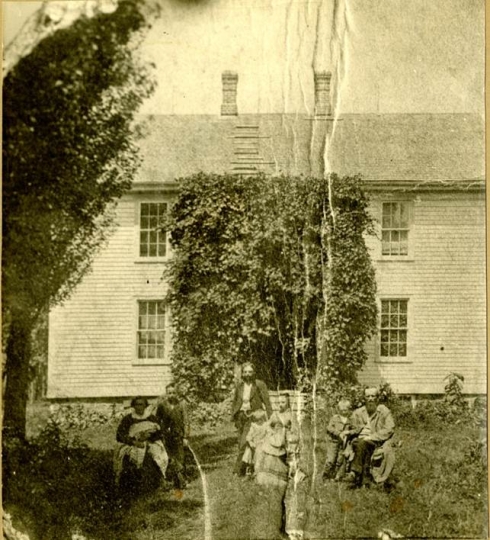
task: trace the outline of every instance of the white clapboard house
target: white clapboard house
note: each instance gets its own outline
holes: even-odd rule
[[[314,75],[315,93],[314,114],[240,114],[237,108],[238,75],[227,71],[223,75],[223,103],[215,115],[157,115],[145,118],[147,134],[141,145],[144,162],[132,191],[121,199],[116,210],[118,226],[105,249],[97,257],[90,272],[63,306],[54,308],[49,317],[48,397],[56,399],[123,398],[137,394],[152,396],[162,393],[171,376],[169,317],[163,302],[167,288],[161,272],[171,254],[165,234],[154,230],[162,214],[166,213],[177,193],[175,179],[198,172],[253,174],[261,171],[267,174],[323,175],[325,164],[340,175],[362,173],[371,192],[372,212],[378,222],[378,237],[368,239],[377,274],[380,326],[377,338],[369,345],[370,359],[360,378],[365,383],[389,382],[397,392],[405,394],[441,394],[445,376],[452,371],[465,376],[465,392],[478,395],[486,392],[485,221],[484,174],[484,119],[477,114],[341,114],[334,126],[330,105],[330,74],[323,72]]]

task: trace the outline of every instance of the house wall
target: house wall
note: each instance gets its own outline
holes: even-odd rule
[[[370,358],[360,378],[366,384],[389,382],[396,392],[412,394],[438,393],[443,391],[445,376],[453,370],[465,376],[465,391],[469,393],[486,393],[485,216],[484,197],[481,192],[422,192],[412,194],[373,192],[371,213],[380,222],[382,202],[404,200],[412,203],[409,255],[405,260],[391,260],[382,257],[378,238],[368,237],[368,244],[376,269],[379,298],[408,298],[408,350],[406,359],[380,362],[378,339],[373,340],[368,346]],[[167,193],[133,193],[120,200],[117,212],[118,225],[106,248],[96,257],[92,269],[63,307],[57,307],[50,314],[49,339],[48,398],[103,398],[131,396],[135,394],[156,395],[162,393],[170,378],[170,332],[167,332],[166,359],[161,365],[137,364],[136,359],[137,299],[159,299],[165,296],[166,286],[162,278],[165,261],[149,262],[138,258],[138,201],[172,200]]]
[[[378,338],[369,344],[370,359],[360,378],[366,384],[390,383],[396,392],[418,394],[443,392],[445,376],[450,372],[457,372],[465,377],[464,391],[470,393],[486,393],[486,300],[485,251],[485,201],[483,192],[445,192],[437,191],[403,195],[395,193],[376,193],[372,195],[372,216],[380,220],[382,201],[412,200],[412,222],[409,235],[409,256],[404,260],[391,261],[381,256],[380,241],[371,237],[368,242],[376,269],[379,298],[408,298],[408,347],[406,361],[380,362]],[[379,236],[380,224],[378,220],[377,228]]]
[[[168,195],[138,193],[124,196],[119,203],[117,210],[117,226],[107,245],[95,258],[91,272],[83,280],[64,306],[54,308],[49,316],[49,337],[48,398],[103,398],[132,396],[136,394],[151,395],[161,394],[170,379],[170,367],[168,359],[158,365],[137,363],[136,341],[137,329],[137,301],[163,299],[166,292],[166,286],[161,277],[166,261],[150,262],[139,258],[138,221],[138,201],[171,201]],[[166,331],[166,359],[170,348],[170,333]]]

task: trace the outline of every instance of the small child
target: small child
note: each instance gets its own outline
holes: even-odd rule
[[[267,428],[268,426],[266,421],[267,417],[266,411],[261,409],[252,413],[252,420],[250,428],[246,438],[247,444],[245,451],[242,458],[242,462],[246,464],[247,470],[247,475],[251,475],[253,471],[256,458],[256,453],[257,449],[262,443],[266,434]]]
[[[331,418],[327,428],[327,455],[324,474],[324,478],[331,479],[335,477],[336,481],[340,480],[345,473],[346,463],[344,452],[347,440],[345,434],[350,428],[350,416],[352,411],[351,402],[346,399],[341,399],[338,404],[337,408],[338,412]]]
[[[278,400],[278,411],[275,411],[271,416],[269,423],[272,424],[277,423],[282,424],[283,427],[287,429],[291,429],[292,423],[292,416],[289,399],[289,395],[285,393],[280,393]]]

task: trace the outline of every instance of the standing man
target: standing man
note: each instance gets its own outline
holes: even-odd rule
[[[348,480],[353,483],[353,487],[361,487],[364,479],[369,475],[371,460],[372,455],[375,449],[383,445],[387,440],[391,438],[394,432],[395,424],[391,412],[385,405],[379,404],[378,395],[378,390],[375,388],[367,388],[365,391],[365,405],[355,410],[352,416],[353,433],[357,434],[357,438],[353,442],[354,458],[351,464]]]
[[[165,446],[170,459],[170,468],[174,477],[174,484],[177,489],[183,489],[185,486],[184,471],[184,447],[187,446],[187,440],[189,433],[189,427],[186,408],[184,402],[179,400],[175,384],[171,383],[166,388],[166,393],[161,399],[157,407],[155,414],[162,428],[164,434]]]
[[[252,413],[260,409],[265,409],[268,417],[272,415],[272,409],[266,384],[262,381],[255,378],[255,370],[253,364],[246,362],[242,367],[242,381],[236,386],[232,408],[232,418],[238,431],[238,439],[239,449],[237,459],[233,473],[243,477],[246,472],[246,464],[242,462],[242,457],[247,445],[246,438],[251,425]]]

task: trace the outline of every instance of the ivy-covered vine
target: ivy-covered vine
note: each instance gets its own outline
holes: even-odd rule
[[[173,363],[174,375],[188,393],[207,401],[221,399],[232,384],[234,365],[249,360],[255,364],[260,377],[267,381],[270,387],[305,388],[314,381],[323,388],[342,382],[355,382],[357,372],[367,359],[364,344],[376,329],[375,278],[364,237],[372,229],[367,202],[359,177],[339,177],[333,174],[326,178],[213,175],[199,174],[180,180],[180,194],[167,220],[174,254],[166,272],[170,284],[169,301],[174,328]]]

